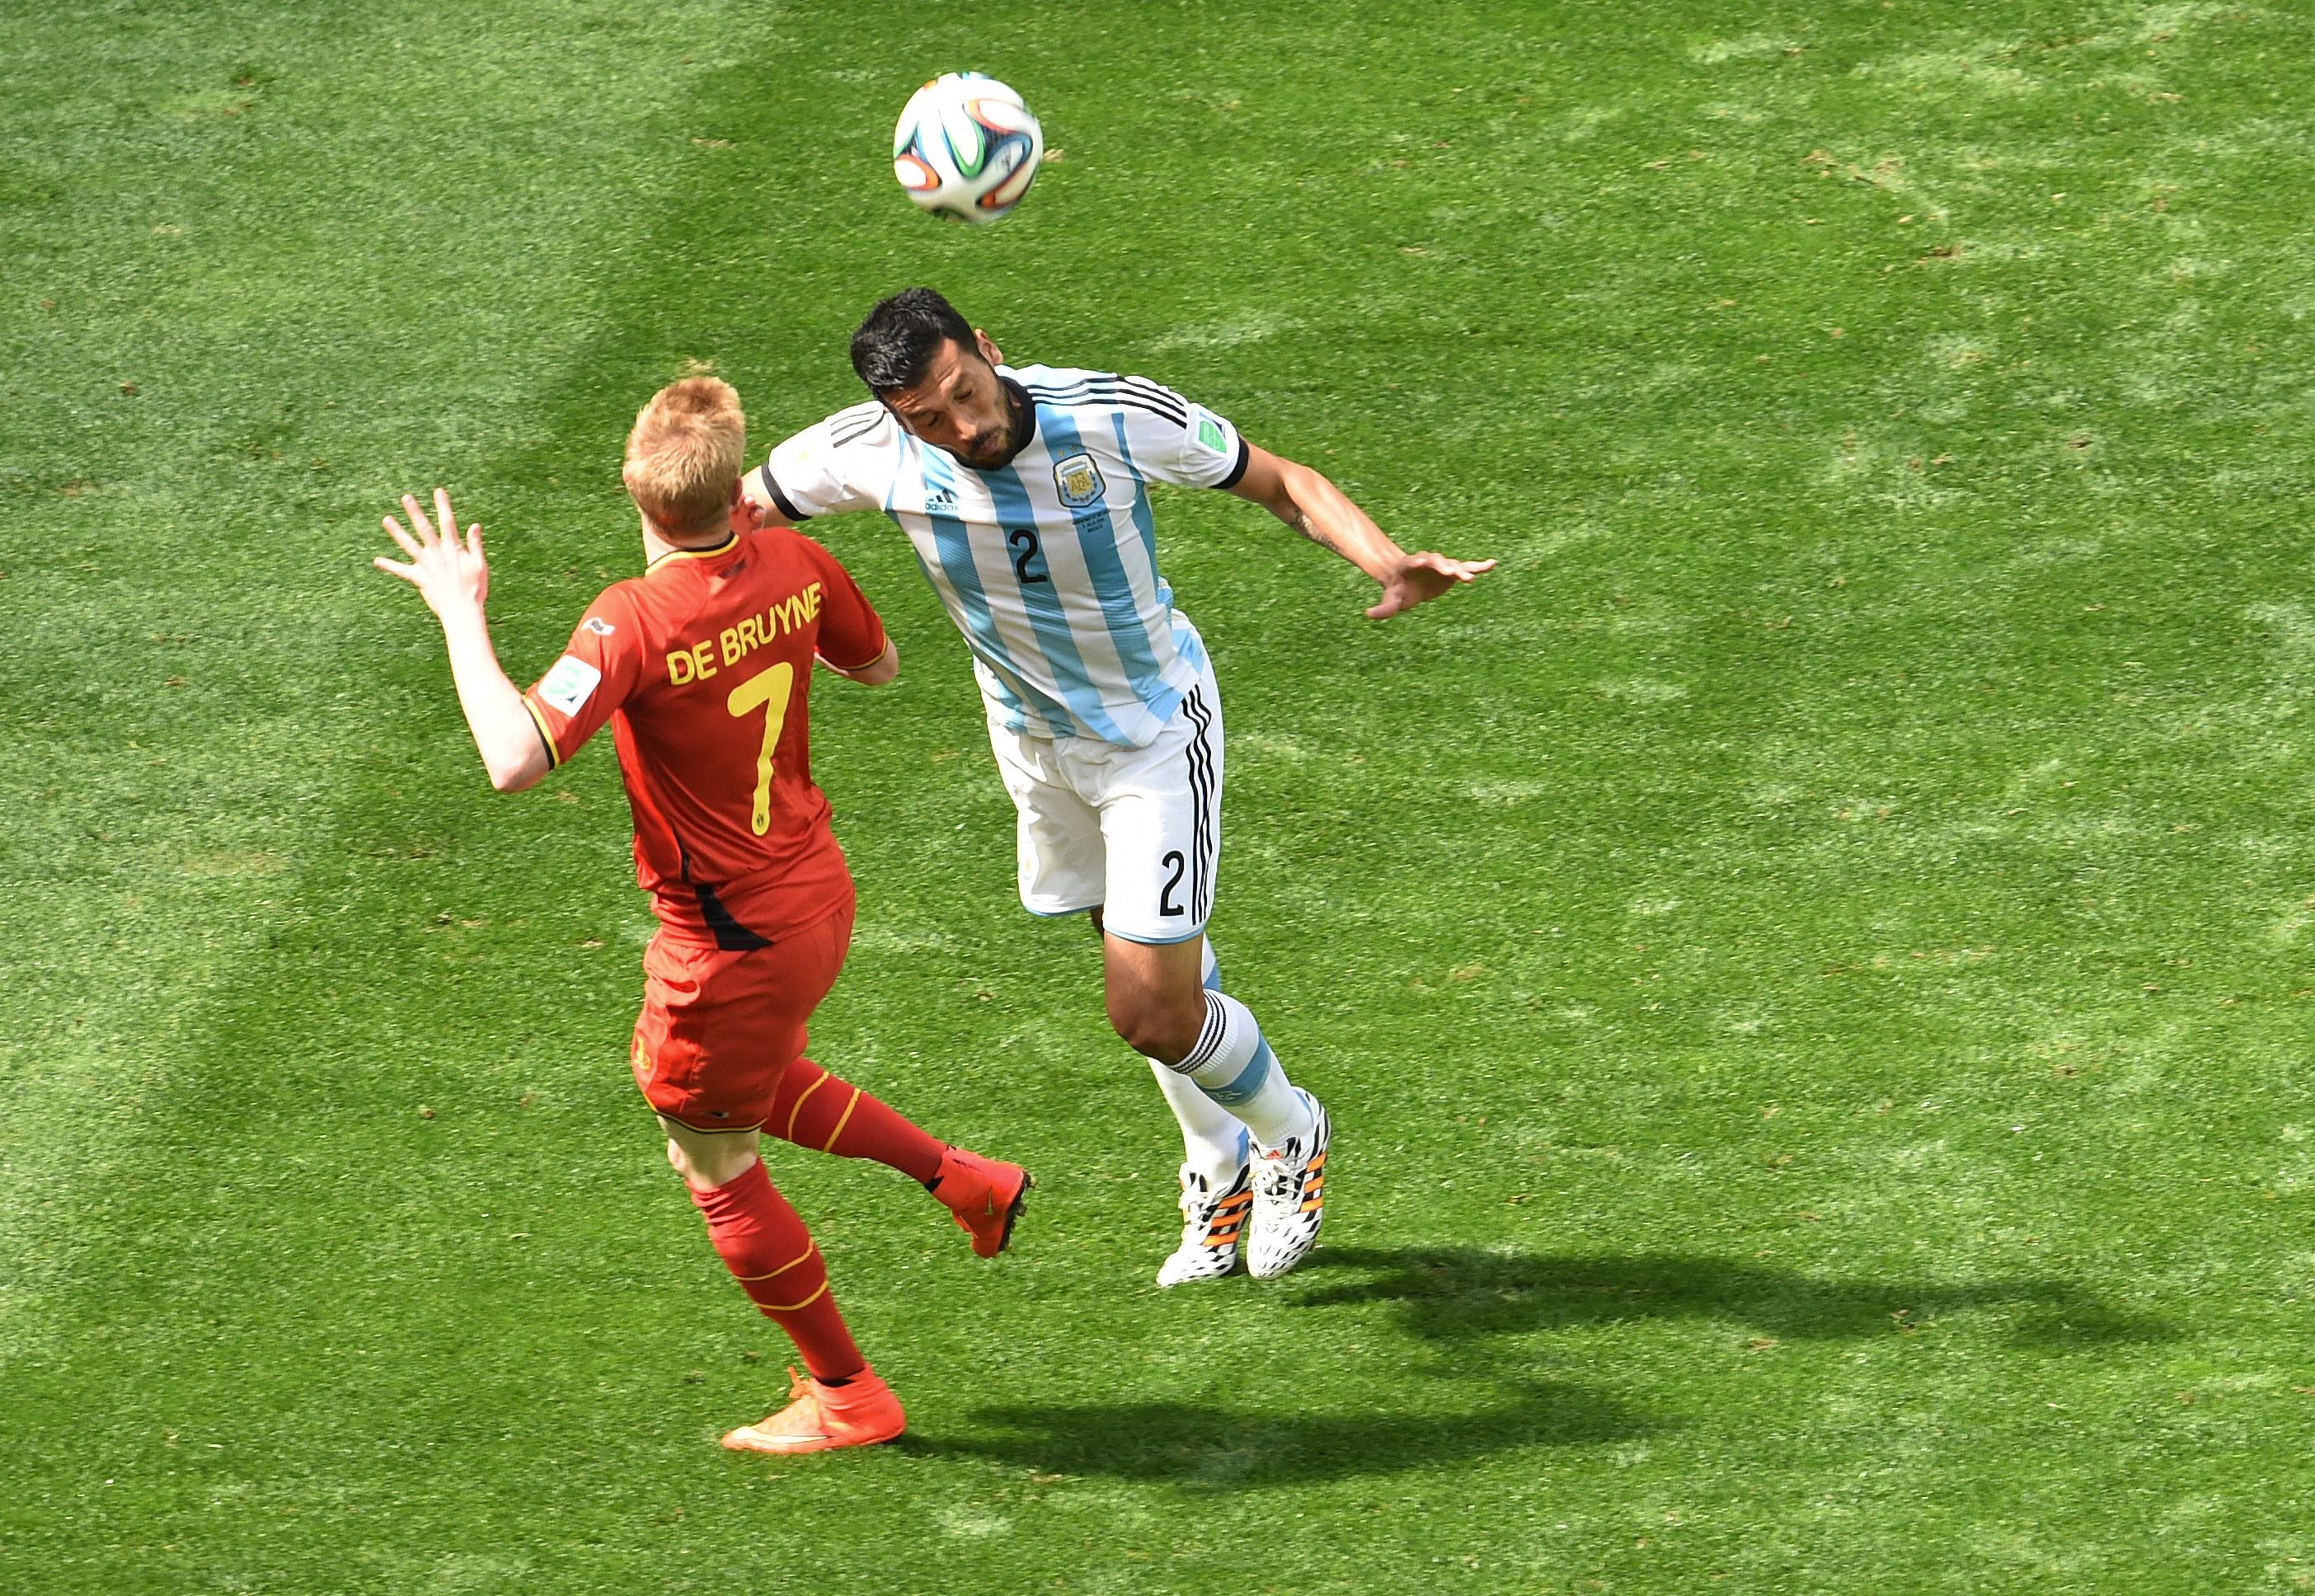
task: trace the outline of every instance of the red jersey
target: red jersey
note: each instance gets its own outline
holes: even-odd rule
[[[815,652],[848,669],[874,663],[887,646],[883,623],[844,567],[819,544],[785,528],[763,528],[706,550],[673,552],[601,593],[577,625],[566,652],[523,697],[555,766],[562,764],[609,720],[634,818],[637,877],[664,925],[726,948],[759,947],[821,919],[845,900],[850,878],[829,824],[829,802],[811,779],[807,700]]]

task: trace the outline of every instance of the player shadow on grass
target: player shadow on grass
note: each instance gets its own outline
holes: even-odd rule
[[[1669,1317],[1726,1318],[1778,1340],[1830,1339],[1910,1333],[1965,1312],[2006,1315],[2014,1339],[2051,1349],[2171,1339],[2177,1329],[2162,1318],[2124,1311],[2062,1278],[2001,1275],[1974,1280],[1842,1280],[1701,1255],[1532,1255],[1443,1246],[1392,1249],[1322,1248],[1294,1278],[1314,1287],[1291,1300],[1297,1309],[1388,1300],[1398,1304],[1405,1329],[1424,1339],[1441,1340]],[[1321,1275],[1354,1271],[1369,1278],[1320,1285]]]
[[[1463,1412],[1442,1412],[1413,1399],[1403,1412],[1353,1405],[1353,1411],[1243,1414],[1213,1405],[1175,1402],[998,1406],[977,1411],[972,1420],[995,1434],[902,1441],[948,1455],[980,1456],[1054,1474],[1097,1474],[1201,1490],[1231,1490],[1454,1464],[1539,1445],[1578,1445],[1636,1438],[1664,1427],[1610,1396],[1569,1383],[1489,1382],[1514,1397]],[[1468,1388],[1441,1388],[1451,1406],[1462,1406]]]

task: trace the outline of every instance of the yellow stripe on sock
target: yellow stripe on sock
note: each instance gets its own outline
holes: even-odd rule
[[[787,1125],[785,1139],[793,1141],[798,1117],[804,1104],[814,1092],[829,1078],[829,1073],[823,1070],[816,1080],[800,1095],[792,1109],[790,1119]]]
[[[825,1279],[820,1287],[804,1299],[793,1304],[780,1305],[758,1304],[760,1310],[767,1316],[798,1311],[809,1306],[829,1291],[829,1284]]]
[[[822,1152],[832,1152],[836,1144],[863,1094],[863,1089],[856,1086],[851,1099],[827,1142],[822,1148]]]
[[[767,1273],[750,1276],[734,1276],[743,1285],[749,1283],[772,1279],[808,1261],[814,1255],[817,1245],[809,1241],[803,1253],[792,1262]]]

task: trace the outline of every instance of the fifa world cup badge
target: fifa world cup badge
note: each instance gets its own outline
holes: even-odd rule
[[[1057,491],[1063,504],[1073,510],[1091,508],[1101,501],[1104,496],[1105,485],[1096,465],[1089,454],[1080,452],[1058,461],[1053,468]]]

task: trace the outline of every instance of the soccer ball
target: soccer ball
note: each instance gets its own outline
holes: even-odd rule
[[[894,131],[894,174],[914,204],[931,214],[977,223],[994,221],[1008,214],[1030,189],[1043,154],[1042,126],[1016,92],[997,79],[977,73],[948,73],[924,85],[909,100]]]

